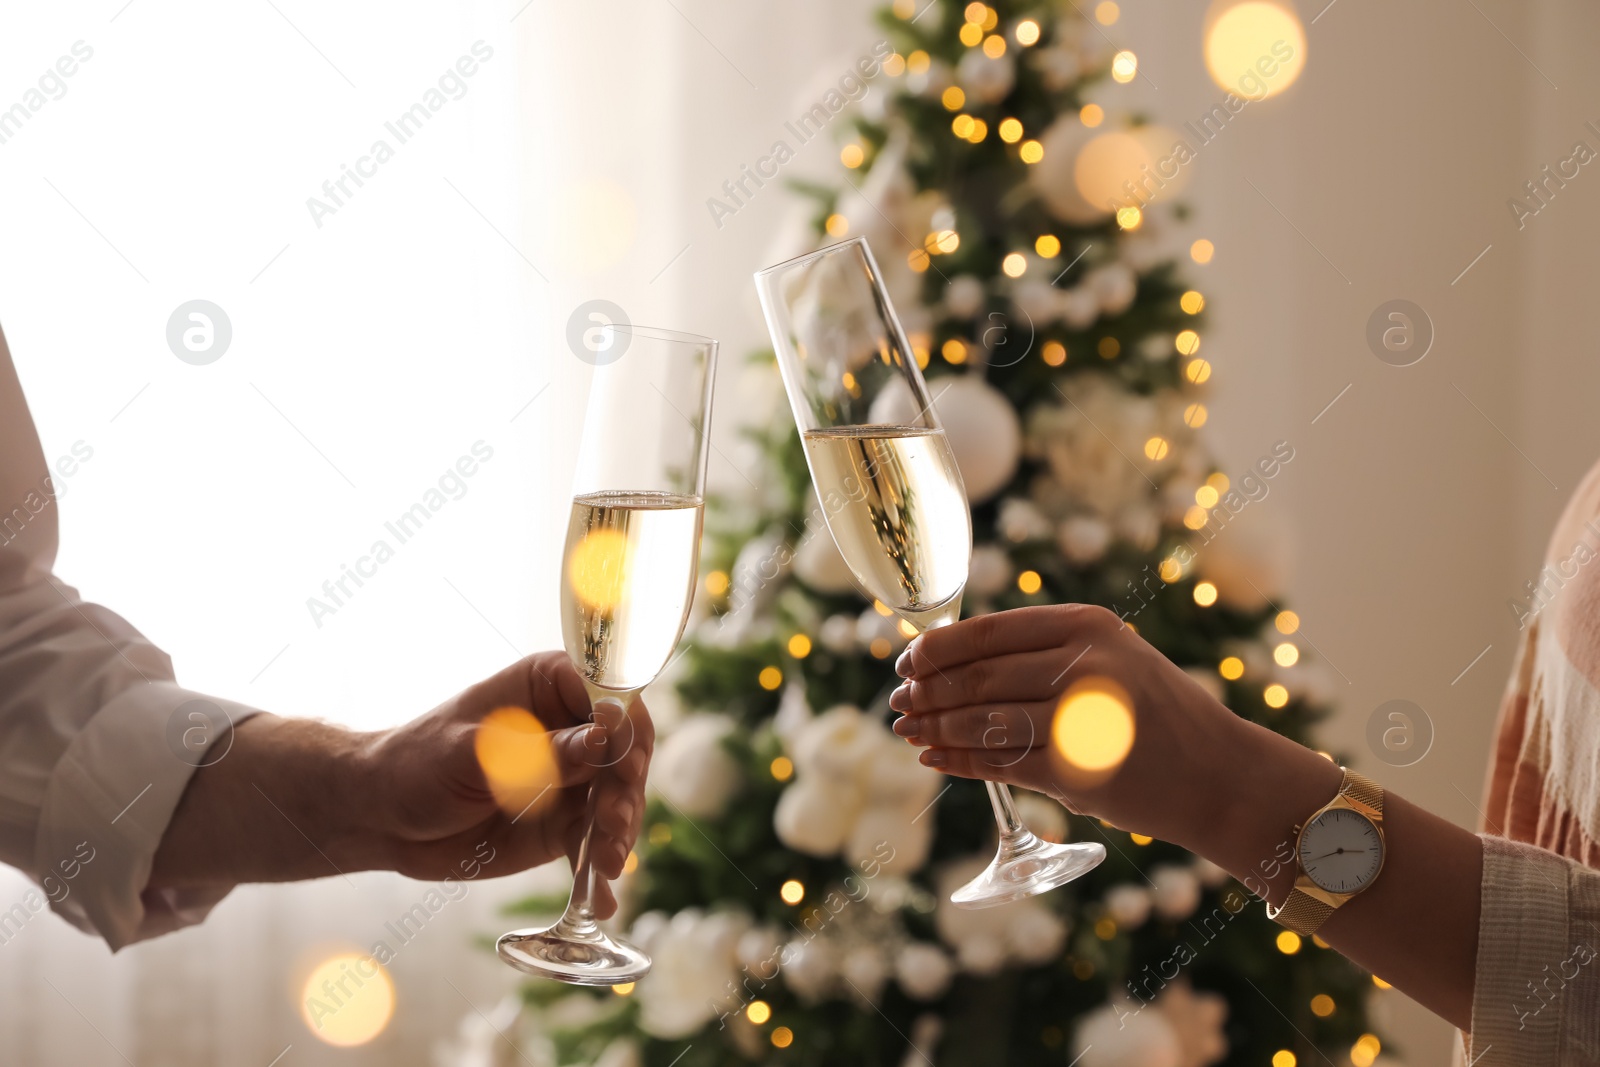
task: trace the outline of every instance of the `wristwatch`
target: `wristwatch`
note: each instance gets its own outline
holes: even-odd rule
[[[1383,868],[1386,847],[1382,828],[1384,792],[1378,784],[1346,768],[1337,796],[1295,829],[1297,836],[1295,854],[1300,873],[1282,907],[1268,907],[1268,918],[1304,936],[1313,936],[1335,910],[1372,885]]]

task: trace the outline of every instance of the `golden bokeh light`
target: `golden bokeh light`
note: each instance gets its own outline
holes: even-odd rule
[[[1094,15],[1097,22],[1103,26],[1109,26],[1116,23],[1120,15],[1119,5],[1113,0],[1101,0],[1094,9]]]
[[[1293,1052],[1287,1049],[1281,1049],[1274,1053],[1271,1061],[1272,1067],[1296,1067],[1297,1059]]]
[[[1076,682],[1067,691],[1058,705],[1052,727],[1052,736],[1055,750],[1071,767],[1090,772],[1107,772],[1119,767],[1128,756],[1135,740],[1135,721],[1126,692],[1111,679],[1090,677]]]
[[[787,649],[790,655],[797,659],[802,659],[809,655],[813,647],[811,639],[807,635],[798,633],[791,636],[787,643]]]
[[[1035,252],[1043,258],[1053,258],[1060,254],[1061,246],[1060,239],[1051,234],[1044,234],[1037,238],[1035,244]]]
[[[1298,615],[1290,610],[1284,610],[1277,615],[1275,625],[1278,631],[1285,635],[1293,634],[1298,630],[1300,623]]]
[[[1108,916],[1097,920],[1094,925],[1094,933],[1101,940],[1109,941],[1116,936],[1117,928],[1115,921]]]
[[[1312,1012],[1319,1017],[1327,1017],[1333,1014],[1336,1009],[1335,1003],[1332,997],[1326,994],[1318,994],[1312,998],[1310,1005]]]
[[[1306,36],[1300,20],[1289,6],[1266,0],[1247,0],[1224,9],[1207,30],[1204,50],[1207,69],[1215,83],[1226,91],[1246,100],[1261,100],[1285,91],[1297,80],[1304,68],[1306,56]]]
[[[585,605],[596,612],[607,612],[618,606],[626,596],[634,552],[626,534],[616,529],[600,527],[591,531],[573,548],[568,562],[567,575],[571,591]]]
[[[631,995],[634,991],[637,983],[631,982],[610,986],[610,991],[615,995],[623,997]]]
[[[1022,123],[1017,119],[1009,117],[1001,121],[997,129],[998,134],[1004,143],[1014,144],[1022,138],[1024,131]]]
[[[1144,452],[1147,458],[1153,461],[1160,461],[1166,458],[1170,449],[1169,442],[1162,436],[1152,436],[1144,443]]]
[[[1004,38],[998,34],[993,34],[984,39],[982,49],[986,56],[997,59],[1003,56],[1006,50],[1006,43]]]
[[[1291,642],[1283,642],[1276,646],[1274,653],[1274,659],[1281,666],[1287,667],[1295,665],[1299,659],[1299,648]]]
[[[894,611],[880,600],[874,598],[872,606],[876,613],[885,618],[893,617]]]
[[[639,863],[639,859],[636,851],[630,851],[627,856],[624,863],[623,870],[623,874],[632,874],[638,869]]]
[[[892,53],[882,61],[882,70],[888,77],[897,77],[904,73],[906,66],[905,58],[896,53]]]
[[[1019,156],[1024,164],[1035,164],[1043,159],[1044,153],[1042,144],[1036,140],[1028,140],[1023,143],[1019,150]]]
[[[1068,350],[1063,344],[1057,341],[1049,341],[1042,347],[1041,354],[1044,361],[1049,366],[1058,367],[1066,363],[1068,356]]]
[[[793,905],[797,904],[804,898],[805,892],[803,884],[797,880],[791,879],[784,882],[780,889],[780,897],[786,904]]]
[[[1185,424],[1191,428],[1197,429],[1204,426],[1208,417],[1208,412],[1205,406],[1199,403],[1193,403],[1186,407],[1184,415]]]
[[[1163,581],[1170,584],[1180,579],[1184,572],[1183,567],[1175,558],[1169,557],[1162,561],[1158,568],[1158,574]]]
[[[1192,384],[1202,384],[1209,380],[1212,370],[1210,362],[1202,358],[1195,358],[1188,363],[1185,368],[1185,375]]]
[[[1231,483],[1228,477],[1224,474],[1220,472],[1215,472],[1206,479],[1206,485],[1216,490],[1219,494],[1227,492]]]
[[[1205,306],[1204,296],[1196,290],[1187,290],[1180,298],[1180,306],[1183,311],[1191,315],[1198,314]]]
[[[902,618],[896,623],[896,627],[900,634],[908,640],[914,638],[918,635],[918,630],[912,623]]]
[[[1085,105],[1080,109],[1079,118],[1083,125],[1090,128],[1097,128],[1103,121],[1105,116],[1103,108],[1096,104],[1090,103]]]
[[[503,812],[516,815],[542,800],[553,800],[560,785],[560,774],[548,731],[530,711],[519,707],[507,706],[493,710],[481,720],[474,736],[475,757],[492,795]]]
[[[956,116],[952,121],[951,130],[958,138],[965,139],[970,137],[976,121],[969,115],[963,113]]]
[[[969,22],[962,26],[958,35],[962,44],[968,47],[974,47],[982,41],[984,34],[981,25]]]
[[[849,232],[849,220],[841,214],[835,213],[829,215],[825,223],[826,232],[831,236],[838,238],[846,236]]]
[[[1008,276],[1014,278],[1022,276],[1027,268],[1026,258],[1020,253],[1013,252],[1006,255],[1002,261],[1002,270]]]
[[[946,109],[952,111],[958,111],[965,105],[965,92],[957,86],[950,86],[944,90],[941,96],[941,102]]]
[[[907,70],[913,74],[922,74],[929,70],[931,63],[930,55],[926,51],[919,49],[912,52],[907,58]]]
[[[1220,498],[1218,491],[1210,485],[1203,485],[1196,490],[1195,499],[1198,506],[1209,509],[1215,506]]]
[[[1237,680],[1243,676],[1245,668],[1242,659],[1236,656],[1228,656],[1221,661],[1218,668],[1218,672],[1223,678],[1231,681]]]
[[[1097,343],[1097,352],[1103,359],[1114,359],[1121,351],[1120,343],[1115,337],[1107,336],[1100,339]]]
[[[940,350],[942,357],[948,362],[954,365],[960,365],[966,362],[968,355],[968,347],[964,341],[952,337],[944,342]]]
[[[840,152],[840,161],[846,167],[852,169],[860,167],[865,158],[864,149],[858,144],[852,143],[844,146]]]
[[[730,587],[730,577],[725,571],[715,570],[707,574],[705,581],[705,587],[708,594],[714,597],[720,597],[727,593]]]
[[[958,250],[960,243],[960,237],[958,232],[952,229],[946,229],[928,233],[924,241],[924,248],[931,254],[951,254]]]
[[[868,651],[873,657],[881,660],[888,658],[893,650],[893,646],[888,639],[881,637],[873,639],[868,646]]]
[[[785,1048],[792,1044],[794,1037],[793,1033],[789,1028],[780,1026],[774,1029],[771,1035],[770,1039],[773,1046],[780,1049]]]
[[[1154,841],[1153,837],[1130,832],[1129,837],[1133,844],[1142,847],[1150,845]]]
[[[763,1001],[758,1000],[750,1002],[746,1009],[746,1017],[753,1023],[757,1025],[765,1024],[771,1017],[772,1013],[770,1005]]]
[[[1179,332],[1174,339],[1174,347],[1179,354],[1185,356],[1195,355],[1199,351],[1201,339],[1197,331],[1190,329],[1186,329]]]
[[[1381,1042],[1375,1034],[1365,1033],[1352,1046],[1350,1056],[1353,1067],[1370,1067],[1374,1064],[1381,1049]]]
[[[758,684],[764,689],[770,691],[776,690],[782,685],[783,679],[782,671],[777,666],[766,666],[758,674]]]
[[[903,19],[912,19],[917,13],[917,7],[916,0],[893,0],[892,9],[894,16]]]
[[[924,272],[929,268],[931,261],[930,257],[926,251],[916,247],[910,251],[907,258],[909,267],[916,273]]]
[[[1183,519],[1184,526],[1191,530],[1199,530],[1206,525],[1210,517],[1206,509],[1195,505],[1186,509]]]
[[[1137,56],[1132,51],[1124,50],[1118,52],[1113,58],[1111,66],[1111,74],[1114,80],[1124,84],[1130,82],[1136,76],[1138,65]]]
[[[1302,946],[1302,939],[1296,932],[1284,930],[1278,933],[1276,939],[1276,947],[1282,954],[1293,955],[1299,952]]]
[[[1195,263],[1202,265],[1210,263],[1214,255],[1215,248],[1213,242],[1202,238],[1193,242],[1190,247],[1190,256]]]
[[[650,844],[656,846],[663,846],[671,842],[673,835],[670,825],[666,823],[655,823],[650,828],[647,835],[647,839]]]
[[[1195,586],[1193,593],[1193,598],[1196,604],[1203,607],[1208,607],[1216,603],[1218,592],[1216,586],[1210,582],[1202,581]]]
[[[1037,593],[1042,587],[1042,579],[1038,572],[1031,570],[1025,570],[1017,577],[1017,586],[1022,593],[1030,595]]]
[[[792,760],[785,756],[778,756],[772,760],[769,769],[773,778],[778,781],[786,781],[794,775],[794,766]]]
[[[1392,985],[1374,974],[1372,977],[1373,984],[1380,990],[1384,990],[1393,989]]]
[[[1133,206],[1125,206],[1118,209],[1116,213],[1116,220],[1121,229],[1131,231],[1138,229],[1143,220],[1143,214],[1140,208]]]
[[[1014,37],[1019,45],[1026,47],[1036,44],[1040,38],[1040,24],[1031,19],[1022,19],[1014,29]]]
[[[981,25],[986,21],[988,10],[987,6],[980,0],[973,0],[964,8],[964,20],[969,23]]]
[[[1289,699],[1289,694],[1286,687],[1277,682],[1266,687],[1263,694],[1263,700],[1270,708],[1280,709],[1286,705]]]
[[[984,120],[974,118],[972,126],[966,138],[970,143],[977,144],[982,142],[986,137],[988,133],[988,125]]]
[[[328,1045],[344,1048],[366,1044],[383,1032],[392,1017],[395,1004],[395,987],[386,970],[371,956],[352,952],[333,956],[315,967],[305,981],[301,999],[301,1016],[313,1035]]]

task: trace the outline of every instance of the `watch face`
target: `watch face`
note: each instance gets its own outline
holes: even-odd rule
[[[1299,860],[1304,871],[1317,886],[1329,892],[1344,894],[1355,893],[1367,887],[1379,873],[1383,858],[1383,842],[1375,825],[1363,815],[1348,809],[1336,808],[1322,814],[1305,827],[1299,842]]]

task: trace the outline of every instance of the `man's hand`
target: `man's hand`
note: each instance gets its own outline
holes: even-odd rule
[[[298,880],[371,869],[390,869],[420,879],[504,876],[564,856],[574,863],[581,843],[589,782],[599,782],[593,850],[594,869],[606,880],[618,876],[640,828],[644,809],[643,786],[654,742],[653,725],[641,700],[626,717],[610,703],[600,705],[593,724],[585,688],[564,653],[543,653],[523,660],[405,725],[378,733],[360,734],[318,722],[259,714],[240,724],[225,758],[196,770],[162,838],[147,886],[152,889]],[[482,766],[485,717],[503,709],[515,709],[524,726],[509,738],[544,755],[517,789],[493,788]],[[601,918],[616,911],[609,887],[599,886],[594,903]]]

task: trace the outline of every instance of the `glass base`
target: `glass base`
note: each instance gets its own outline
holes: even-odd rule
[[[519,930],[500,936],[496,946],[497,955],[507,964],[526,973],[570,984],[589,986],[610,986],[636,982],[650,971],[653,962],[647,954],[627,942],[609,937],[592,923],[580,926],[563,922],[544,930]]]
[[[1106,854],[1104,846],[1098,843],[1057,844],[1044,841],[1029,831],[1024,830],[1012,840],[1003,839],[995,859],[978,877],[952,893],[951,902],[959,907],[973,909],[997,906],[1049,891],[1085,874],[1103,862]]]

